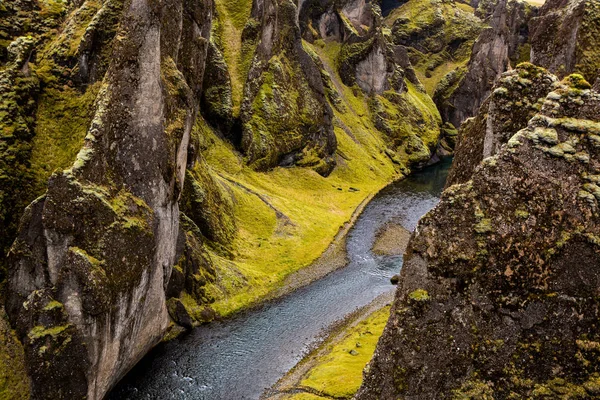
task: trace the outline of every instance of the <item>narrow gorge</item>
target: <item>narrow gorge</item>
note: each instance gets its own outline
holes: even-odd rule
[[[288,399],[417,399],[600,398],[598,311],[600,236],[596,222],[600,197],[600,0],[0,0],[0,337],[0,399]]]

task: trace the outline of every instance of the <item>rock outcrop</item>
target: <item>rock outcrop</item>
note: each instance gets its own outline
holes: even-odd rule
[[[484,27],[483,21],[456,1],[418,0],[408,0],[390,14],[385,20],[386,24],[391,30],[391,39],[394,44],[405,46],[410,54],[411,62],[420,73],[429,91],[433,94],[442,77],[450,71],[463,67],[468,61],[471,55],[471,50],[475,41]]]
[[[509,67],[512,59],[513,65],[521,61],[528,61],[529,57],[526,41],[528,37],[528,22],[535,15],[536,9],[524,2],[516,0],[499,0],[491,3],[492,10],[488,21],[489,27],[482,32],[472,48],[472,56],[465,70],[455,70],[448,74],[439,85],[433,97],[444,121],[459,127],[464,120],[475,115],[481,105],[489,95],[496,81]],[[483,8],[483,3],[478,5]]]
[[[546,98],[541,111],[530,120],[527,127],[517,132],[495,156],[485,159],[475,171],[470,181],[447,188],[438,207],[422,219],[409,245],[390,318],[357,399],[396,398],[563,398],[594,398],[600,394],[598,362],[598,299],[600,244],[599,184],[600,162],[600,97],[580,75],[572,75],[553,88]]]
[[[539,17],[532,19],[531,24],[531,59],[533,63],[544,67],[556,74],[561,78],[572,73],[581,73],[589,82],[593,82],[599,77],[600,53],[600,32],[598,26],[598,20],[600,16],[600,2],[596,0],[547,0],[541,8]]]
[[[501,148],[515,133],[526,127],[530,119],[539,112],[546,96],[557,81],[556,77],[540,67],[535,66],[529,63],[522,63],[515,69],[503,74],[496,84],[491,94],[481,107],[480,111],[477,116],[464,122],[459,131],[454,160],[447,182],[447,187],[459,183],[465,183],[470,180],[476,168],[483,159],[497,154]]]
[[[185,178],[190,137],[197,113],[212,17],[212,3],[173,0],[164,4],[145,0],[129,0],[124,3],[117,41],[96,104],[96,111],[84,145],[71,169],[56,173],[51,177],[46,194],[28,207],[22,221],[19,235],[11,251],[7,301],[7,312],[24,345],[28,369],[32,380],[32,396],[37,399],[82,398],[99,399],[153,346],[162,338],[169,323],[165,292],[173,267],[177,263],[180,215],[178,202]]]
[[[298,164],[312,167],[322,175],[328,175],[335,165],[332,155],[336,148],[336,138],[333,131],[333,113],[327,101],[320,70],[311,57],[303,48],[297,17],[297,8],[291,0],[269,0],[253,4],[252,17],[262,23],[258,32],[259,38],[253,62],[248,75],[241,112],[243,130],[242,147],[251,165],[260,170],[264,170],[280,165],[291,165]]]
[[[441,117],[418,79],[405,47],[391,43],[377,5],[365,0],[325,1],[258,0],[232,6],[226,2],[175,0],[104,0],[56,1],[20,0],[0,4],[0,225],[5,230],[0,247],[9,251],[7,278],[0,274],[7,317],[0,316],[0,333],[11,333],[0,346],[0,354],[14,354],[14,375],[5,376],[9,391],[27,385],[34,399],[101,399],[148,350],[163,338],[205,322],[232,311],[212,303],[238,295],[256,281],[263,293],[275,285],[270,277],[261,280],[237,268],[241,252],[257,238],[271,246],[284,236],[299,234],[307,225],[290,219],[261,192],[256,180],[276,178],[267,185],[285,185],[289,171],[277,167],[299,167],[316,171],[299,170],[305,185],[329,186],[325,178],[339,165],[335,183],[380,179],[382,185],[394,176],[427,163],[440,142]],[[253,294],[234,301],[236,310],[259,297]],[[442,147],[451,147],[455,131],[448,129]],[[261,220],[247,215],[256,203],[261,207]],[[304,194],[299,186],[285,195]],[[277,228],[270,234],[272,219],[277,220]],[[242,225],[268,225],[264,230]]]

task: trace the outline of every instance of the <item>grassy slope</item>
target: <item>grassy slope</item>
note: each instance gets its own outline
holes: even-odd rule
[[[363,370],[374,354],[375,348],[387,321],[391,307],[387,306],[373,313],[357,325],[347,330],[341,339],[327,345],[327,351],[316,359],[316,363],[303,377],[297,389],[310,391],[310,393],[303,393],[295,394],[283,397],[288,400],[308,400],[326,398],[350,399],[356,392],[362,383],[362,374]]]
[[[234,108],[234,114],[238,114],[243,96],[244,85],[249,68],[253,52],[253,49],[244,49],[242,42],[242,32],[250,17],[252,5],[252,0],[216,0],[215,4],[218,16],[217,33],[220,38],[220,47],[223,51],[224,57],[228,66],[232,84],[232,97]]]
[[[405,18],[409,20],[407,27],[407,31],[417,31],[421,29],[427,30],[427,26],[433,22],[436,12],[441,11],[446,18],[446,22],[444,27],[445,35],[449,40],[456,37],[464,37],[465,33],[481,22],[473,15],[474,11],[473,7],[463,3],[439,3],[432,5],[432,0],[410,0],[392,12],[385,20],[386,25],[391,28],[398,18]],[[440,80],[449,72],[467,64],[470,57],[470,50],[477,35],[474,35],[471,41],[463,44],[457,52],[452,56],[444,52],[433,55],[420,53],[414,50],[419,60],[414,66],[418,77],[425,87],[428,94],[432,96]],[[435,68],[430,68],[433,61]]]
[[[376,130],[371,121],[366,98],[362,94],[354,95],[351,89],[342,85],[337,76],[332,76],[340,88],[346,112],[336,111],[337,120],[335,131],[338,142],[338,167],[325,179],[310,169],[298,168],[278,168],[267,173],[259,173],[244,166],[243,160],[230,145],[222,140],[205,124],[201,123],[200,128],[205,139],[204,154],[215,175],[233,194],[239,233],[233,244],[234,257],[233,261],[213,253],[212,257],[217,265],[219,280],[211,289],[218,301],[213,306],[220,315],[227,315],[259,300],[279,286],[285,277],[314,261],[329,245],[341,226],[350,219],[355,209],[371,194],[379,190],[398,176],[392,162],[382,151],[384,143],[381,133]],[[330,44],[314,49],[330,66],[334,65],[339,45]],[[261,199],[254,193],[260,193]]]

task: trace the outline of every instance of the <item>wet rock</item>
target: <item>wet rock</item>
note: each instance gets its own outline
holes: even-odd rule
[[[186,309],[181,300],[175,298],[171,298],[167,303],[168,310],[171,317],[177,324],[189,330],[193,328],[193,320],[189,313]]]

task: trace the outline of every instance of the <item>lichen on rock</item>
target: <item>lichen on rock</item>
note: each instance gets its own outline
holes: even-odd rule
[[[438,207],[421,220],[406,255],[391,316],[357,399],[410,397],[437,398],[548,398],[594,398],[597,394],[598,364],[595,351],[597,336],[598,237],[600,218],[593,182],[599,163],[598,145],[593,138],[600,123],[600,96],[575,76],[554,84],[540,111],[492,157],[485,160],[476,168],[470,180],[447,188]],[[413,301],[419,290],[427,291],[430,300],[426,303]],[[552,154],[548,150],[563,143],[563,154]],[[528,66],[529,72],[539,71],[541,77],[552,77],[548,73]],[[518,70],[504,79],[518,79],[523,70]],[[589,155],[588,161],[574,157],[574,153]]]

